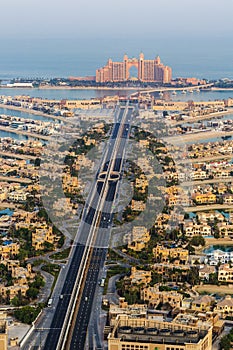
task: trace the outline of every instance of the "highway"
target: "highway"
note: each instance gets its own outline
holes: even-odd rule
[[[96,292],[101,272],[103,268],[109,241],[112,222],[112,205],[117,194],[118,184],[121,177],[125,150],[129,134],[131,118],[135,107],[126,107],[117,108],[115,120],[111,136],[105,151],[98,171],[84,209],[82,221],[75,240],[71,257],[62,289],[61,294],[56,307],[48,335],[45,342],[44,349],[54,350],[59,349],[77,349],[84,350],[88,327]]]

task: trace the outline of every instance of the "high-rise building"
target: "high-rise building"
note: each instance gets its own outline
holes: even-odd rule
[[[104,83],[107,82],[121,82],[126,81],[130,79],[130,67],[136,67],[138,72],[138,80],[142,82],[149,82],[170,83],[172,78],[172,69],[169,67],[161,63],[160,57],[156,57],[154,60],[145,60],[143,53],[140,53],[139,59],[135,58],[129,59],[127,55],[125,55],[122,62],[113,62],[110,58],[104,67],[96,70],[96,82]]]

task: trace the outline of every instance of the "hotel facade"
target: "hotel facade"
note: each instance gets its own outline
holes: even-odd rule
[[[169,67],[161,63],[160,57],[157,57],[153,60],[145,60],[143,53],[140,53],[139,59],[135,58],[130,59],[127,55],[125,55],[122,62],[113,62],[110,58],[104,67],[96,70],[96,82],[102,83],[109,82],[117,82],[128,81],[130,78],[130,71],[131,67],[136,67],[138,72],[138,80],[142,82],[149,82],[170,83],[172,78],[172,69]]]

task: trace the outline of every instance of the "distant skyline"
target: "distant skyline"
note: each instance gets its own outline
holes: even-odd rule
[[[118,0],[117,5],[105,0],[94,1],[74,0],[51,0],[47,1],[15,0],[5,0],[1,6],[1,15],[0,29],[2,34],[0,40],[1,49],[0,66],[0,78],[5,77],[25,76],[30,77],[40,76],[42,77],[80,75],[94,75],[96,69],[106,64],[107,59],[121,60],[125,52],[131,57],[137,56],[142,50],[148,59],[160,55],[164,63],[172,67],[174,76],[193,76],[214,78],[227,76],[233,78],[233,23],[232,19],[233,7],[233,2],[226,0],[219,1],[213,0],[144,0],[140,7],[135,0]]]

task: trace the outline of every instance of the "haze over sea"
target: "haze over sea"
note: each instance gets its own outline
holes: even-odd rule
[[[150,59],[159,54],[163,63],[172,67],[174,77],[184,76],[213,79],[223,78],[228,77],[233,79],[233,47],[229,38],[225,37],[210,38],[206,37],[197,38],[186,36],[178,38],[154,36],[153,40],[136,38],[131,40],[112,38],[100,39],[92,37],[83,39],[78,38],[45,39],[1,39],[0,79],[9,79],[17,77],[26,77],[30,78],[39,77],[61,77],[95,75],[95,69],[106,64],[107,59],[111,57],[114,60],[122,60],[125,52],[130,57],[138,57],[140,50],[144,52],[146,58]]]

